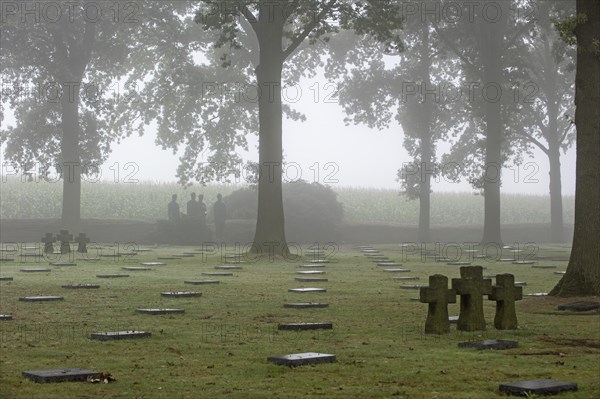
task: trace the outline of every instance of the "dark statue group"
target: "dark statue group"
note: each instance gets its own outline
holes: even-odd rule
[[[191,193],[191,198],[186,205],[186,215],[180,211],[180,207],[177,201],[177,195],[173,193],[171,201],[168,204],[168,220],[172,223],[176,224],[184,220],[202,226],[206,226],[207,216],[207,207],[203,200],[204,196],[201,194],[196,197],[196,193]],[[217,200],[213,205],[213,213],[215,228],[215,238],[218,240],[223,240],[224,236],[226,216],[226,206],[222,198],[220,192],[217,196]]]

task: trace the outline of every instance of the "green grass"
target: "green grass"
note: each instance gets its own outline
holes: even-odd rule
[[[170,200],[172,194],[178,194],[180,205],[185,204],[191,192],[205,194],[204,202],[209,206],[216,201],[217,193],[221,192],[225,196],[242,186],[232,185],[209,185],[205,187],[193,186],[186,189],[174,183],[167,184],[143,183],[84,183],[82,185],[82,218],[118,219],[120,218],[153,221],[166,218],[166,205]],[[334,187],[338,195],[338,200],[344,205],[344,221],[351,223],[386,223],[417,225],[419,201],[408,201],[395,190],[389,189],[371,189]],[[62,183],[24,182],[16,178],[8,178],[0,184],[0,219],[9,218],[59,218],[61,214]],[[431,202],[431,225],[482,225],[484,212],[482,196],[465,193],[432,193]],[[548,196],[512,194],[503,194],[502,198],[501,223],[507,224],[550,223],[550,202]],[[563,201],[565,223],[572,223],[574,215],[574,196],[566,196]]]
[[[130,279],[95,279],[96,273],[125,272],[121,267],[155,259],[160,255],[190,251],[190,247],[158,247],[133,259],[79,261],[76,267],[55,268],[48,274],[30,274],[17,271],[25,265],[46,265],[46,262],[0,262],[0,276],[14,276],[14,282],[0,281],[0,313],[13,314],[15,320],[0,322],[0,398],[35,398],[282,398],[496,398],[500,382],[539,378],[552,378],[578,382],[580,392],[562,394],[560,398],[595,398],[600,396],[599,364],[600,346],[599,313],[583,314],[556,311],[557,298],[526,298],[516,304],[520,327],[517,331],[500,332],[493,329],[494,302],[485,300],[485,313],[489,328],[483,333],[459,333],[453,325],[451,334],[440,336],[422,335],[427,306],[410,300],[418,291],[399,289],[392,276],[351,248],[343,247],[325,269],[330,282],[313,284],[328,288],[327,293],[293,294],[286,289],[307,284],[295,282],[298,262],[264,259],[234,272],[236,277],[221,277],[219,285],[195,286],[182,284],[184,279],[201,278],[202,271],[214,271],[213,266],[220,263],[218,256],[182,258],[150,271],[129,272]],[[82,367],[111,373],[117,381],[108,385],[80,383],[37,384],[20,377],[23,370],[65,367]],[[517,280],[529,282],[523,292],[549,291],[560,278],[550,269],[534,269],[529,266],[482,261],[486,274],[513,272]],[[337,354],[336,364],[289,368],[266,363],[267,355],[312,351]],[[451,278],[459,276],[459,268],[411,256],[402,263],[425,285],[430,274],[441,273]],[[481,351],[457,349],[457,342],[478,337],[517,338],[521,348],[505,351]],[[106,342],[89,340],[90,332],[136,328],[154,333],[149,339]],[[278,332],[277,322],[325,321],[334,323],[334,331]],[[137,307],[181,307],[187,311],[184,315],[154,316],[135,313]],[[17,297],[38,294],[62,294],[66,300],[58,303],[23,303]],[[331,304],[327,309],[283,309],[283,302],[325,301]],[[159,293],[168,290],[199,290],[202,298],[174,299],[162,298]],[[101,283],[99,290],[62,290],[63,283]],[[398,246],[377,246],[391,258],[402,262],[403,254]],[[565,256],[567,249],[558,246],[543,248],[540,254]],[[541,264],[557,265],[563,271],[567,262],[537,261]],[[450,314],[458,313],[458,304],[452,304]]]

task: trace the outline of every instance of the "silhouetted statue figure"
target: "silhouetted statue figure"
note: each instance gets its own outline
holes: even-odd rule
[[[217,201],[213,205],[213,209],[215,225],[215,233],[216,239],[220,241],[224,239],[224,233],[226,217],[226,206],[222,199],[222,195],[219,193],[217,196]]]
[[[207,207],[205,203],[204,204],[203,199],[204,195],[200,194],[198,196],[198,218],[203,225],[206,224]]]
[[[168,217],[169,221],[178,221],[180,218],[180,210],[179,205],[177,202],[177,195],[173,193],[171,202],[169,202],[168,207]]]
[[[191,198],[187,203],[187,212],[188,218],[193,219],[195,220],[200,219],[200,205],[196,200],[196,193],[191,193]]]

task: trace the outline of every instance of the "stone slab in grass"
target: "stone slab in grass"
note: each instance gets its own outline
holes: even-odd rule
[[[81,381],[85,381],[89,378],[97,377],[100,373],[94,371],[77,368],[73,368],[69,369],[38,370],[30,370],[22,372],[22,376],[38,383],[51,383],[62,382]]]
[[[562,392],[571,391],[577,391],[578,388],[576,383],[547,379],[540,380],[531,380],[499,384],[499,391],[507,394],[519,396],[544,395],[554,395]]]
[[[9,321],[13,319],[12,315],[10,315],[0,314],[0,320],[3,321]]]
[[[450,324],[457,324],[458,322],[459,316],[449,316],[449,318],[448,319]]]
[[[379,253],[379,250],[372,248],[364,248],[360,250],[362,251],[360,252],[366,253],[364,254],[371,253]]]
[[[473,258],[476,259],[486,259],[490,256],[483,254],[477,254],[479,255],[474,255]]]
[[[51,266],[64,267],[70,267],[77,266],[77,264],[72,262],[53,262],[49,263]]]
[[[435,260],[435,262],[442,263],[452,262],[453,261],[449,258],[445,257],[436,257]]]
[[[200,297],[202,295],[200,292],[190,291],[174,291],[170,292],[161,292],[161,296],[165,297],[178,298],[196,297]]]
[[[525,295],[527,296],[534,297],[546,296],[549,294],[546,292],[539,292],[535,293],[531,293]]]
[[[230,264],[235,265],[244,264],[248,263],[248,262],[244,260],[232,259],[227,259],[223,262],[226,264]]]
[[[102,254],[98,255],[101,257],[114,258],[119,257],[122,255],[119,253],[114,253],[110,254]]]
[[[333,329],[333,323],[315,322],[307,322],[305,323],[282,323],[278,324],[278,330],[288,330],[297,331],[305,330],[328,329]]]
[[[178,254],[174,256],[181,258],[186,258],[193,257],[196,255],[192,253],[181,253],[183,254]]]
[[[56,301],[60,301],[64,300],[64,297],[60,296],[27,296],[25,297],[21,297],[20,296],[19,301],[28,302],[43,302]]]
[[[26,260],[29,258],[42,258],[46,255],[45,254],[39,253],[21,253],[20,256],[21,260]]]
[[[332,354],[328,354],[311,352],[301,353],[283,355],[279,355],[268,357],[267,361],[274,364],[292,367],[296,366],[309,365],[321,364],[326,363],[336,363],[336,356]]]
[[[321,270],[310,270],[306,271],[297,271],[296,274],[307,275],[319,275],[326,274],[326,272]]]
[[[514,286],[527,286],[527,282],[515,281],[514,284]]]
[[[515,341],[505,340],[485,339],[478,341],[467,341],[458,343],[458,348],[471,348],[481,350],[493,349],[494,350],[502,350],[518,348],[518,342]]]
[[[557,266],[547,265],[533,265],[532,268],[541,269],[553,269],[557,268]]]
[[[405,281],[418,280],[420,279],[420,277],[410,276],[405,276],[407,277],[401,276],[403,277],[392,277],[393,280],[401,281]]]
[[[13,262],[16,260],[13,258],[8,258],[0,257],[0,262]]]
[[[202,272],[201,275],[208,276],[234,276],[234,273],[228,272]]]
[[[448,265],[461,266],[467,266],[471,265],[471,262],[455,261],[451,262],[447,262],[446,264]]]
[[[135,310],[139,313],[155,315],[174,314],[181,314],[185,313],[185,309],[160,308],[156,308],[144,309],[140,308]]]
[[[95,276],[98,278],[106,278],[104,279],[113,278],[126,278],[131,277],[127,274],[99,274]]]
[[[13,281],[13,277],[11,276],[0,276],[0,281]]]
[[[423,287],[426,287],[422,285],[402,285],[404,286],[399,286],[400,289],[413,290],[418,290]]]
[[[184,283],[186,284],[197,285],[216,284],[220,283],[220,281],[218,280],[185,280]]]
[[[143,266],[164,266],[167,264],[163,262],[144,262],[140,264]]]
[[[302,268],[312,268],[310,269],[319,268],[323,268],[326,266],[323,264],[312,264],[308,265],[300,265],[297,267]]]
[[[565,275],[566,273],[566,271],[557,271],[555,272],[554,273],[554,274],[559,275]]]
[[[514,261],[511,263],[518,265],[532,265],[536,263],[535,261],[523,260],[519,261]]]
[[[412,271],[410,269],[398,268],[391,268],[389,269],[383,269],[384,272],[395,273],[403,273]]]
[[[327,291],[326,288],[307,287],[304,287],[300,288],[291,288],[287,290],[290,292],[302,293],[313,292],[325,292]]]
[[[600,309],[600,302],[584,301],[578,301],[573,303],[558,305],[558,310],[583,311],[588,311],[598,309]]]
[[[40,272],[38,273],[46,272],[50,272],[53,270],[46,268],[23,268],[25,269],[20,269],[21,272],[30,273],[35,273]]]
[[[218,270],[241,270],[242,268],[242,266],[230,265],[217,265],[213,267]]]
[[[100,288],[100,285],[98,284],[65,284],[67,285],[63,285],[60,287],[67,289],[96,289]]]
[[[283,307],[286,308],[304,309],[309,308],[324,308],[329,307],[329,303],[284,303]]]
[[[497,262],[515,262],[515,259],[513,258],[501,258],[497,260],[499,261]]]
[[[309,263],[316,264],[321,264],[330,263],[330,260],[326,259],[315,259],[317,260],[312,259],[314,260],[310,260],[306,261]]]
[[[379,262],[378,261],[377,266],[383,266],[385,267],[390,266],[388,267],[395,266],[402,266],[402,264],[401,263],[393,262]]]
[[[163,257],[157,257],[158,260],[175,260],[182,259],[181,257],[173,256],[165,256]]]
[[[296,276],[295,281],[302,282],[328,282],[328,278],[319,278],[301,277],[297,277]]]
[[[152,270],[151,268],[142,266],[129,266],[125,267],[122,267],[122,269],[130,271],[147,271]]]
[[[116,331],[114,332],[101,332],[93,333],[89,336],[92,339],[104,341],[111,340],[136,339],[150,337],[152,333],[144,331]]]

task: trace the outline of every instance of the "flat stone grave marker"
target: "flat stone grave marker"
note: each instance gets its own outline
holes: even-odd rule
[[[435,260],[435,262],[442,263],[452,262],[452,259],[445,257],[436,257]]]
[[[403,273],[412,271],[410,269],[398,268],[391,268],[389,269],[383,269],[384,272],[395,273]]]
[[[295,281],[302,282],[328,282],[328,278],[319,278],[301,277],[297,277],[296,276]]]
[[[21,297],[20,296],[19,301],[28,302],[43,302],[56,301],[60,301],[64,300],[64,297],[60,296],[27,296],[25,297]]]
[[[13,258],[8,258],[0,257],[0,262],[13,262],[16,260]]]
[[[312,268],[310,269],[319,268],[323,268],[326,266],[323,264],[319,265],[300,265],[297,267],[302,268]]]
[[[311,352],[305,353],[299,353],[293,354],[272,356],[267,358],[267,361],[278,365],[289,366],[289,367],[306,365],[310,365],[326,363],[332,363],[336,362],[336,356],[332,354],[327,354]]]
[[[104,254],[102,253],[98,256],[103,257],[121,257],[121,254],[120,253]]]
[[[488,257],[488,255],[482,254],[477,254],[479,255],[474,255],[473,258],[476,259],[487,259]]]
[[[413,290],[418,290],[426,286],[420,285],[402,285],[404,286],[399,286],[400,289]]]
[[[43,258],[45,255],[41,253],[21,253],[20,256],[21,260],[26,260],[29,258]]]
[[[248,262],[244,260],[228,259],[227,259],[223,262],[226,264],[244,264]]]
[[[233,276],[234,274],[235,273],[225,272],[202,272],[201,275],[210,276]]]
[[[198,253],[195,252],[184,252],[181,254],[189,256],[190,254],[193,257],[194,256]]]
[[[176,254],[175,256],[181,258],[188,258],[195,257],[195,254],[191,253],[184,253],[180,254]]]
[[[217,280],[188,280],[184,281],[185,284],[198,285],[214,284],[218,284],[220,282]]]
[[[174,291],[172,292],[161,292],[161,296],[166,297],[172,297],[176,298],[187,297],[200,297],[202,294],[200,292],[190,291]]]
[[[449,318],[448,319],[450,324],[457,324],[458,322],[458,320],[459,316],[449,316]]]
[[[514,284],[516,286],[522,287],[523,286],[527,286],[527,283],[525,282],[515,281]]]
[[[100,373],[94,371],[77,368],[73,368],[71,369],[38,370],[30,370],[22,372],[22,376],[38,383],[49,383],[79,381],[87,381],[88,378],[96,378]]]
[[[48,264],[52,265],[50,266],[63,267],[73,267],[78,265],[76,263],[68,262],[52,262]]]
[[[600,302],[584,301],[580,301],[567,304],[558,305],[558,310],[584,311],[588,311],[598,309],[600,308]]]
[[[137,251],[135,252],[150,252],[154,250],[150,248],[139,248],[135,250]]]
[[[501,258],[497,260],[500,262],[515,262],[515,259],[513,258]]]
[[[13,277],[9,276],[0,276],[0,281],[13,281]]]
[[[171,256],[165,256],[163,257],[157,257],[158,260],[174,260],[181,259],[181,257]]]
[[[566,274],[566,271],[557,271],[553,273],[557,275],[562,275]]]
[[[160,262],[144,262],[140,264],[143,266],[162,266],[166,265],[166,263]]]
[[[292,288],[287,290],[290,292],[304,293],[311,292],[325,292],[327,291],[326,288],[325,288],[306,287],[302,288]]]
[[[297,271],[296,274],[307,275],[319,275],[326,274],[326,272],[321,270],[310,270],[306,271]]]
[[[98,278],[126,278],[131,277],[127,274],[99,274],[95,276]]]
[[[373,253],[379,253],[379,250],[372,248],[368,248],[364,249],[361,249],[362,253],[366,254]]]
[[[378,261],[377,266],[402,266],[402,264],[401,263],[393,262],[379,262]]]
[[[515,261],[511,262],[514,264],[521,265],[531,265],[537,262],[534,261],[522,260],[520,261]]]
[[[137,251],[129,251],[127,252],[117,252],[117,255],[120,257],[132,257],[139,254],[138,253]]]
[[[324,308],[329,307],[329,303],[284,303],[283,307],[286,308],[306,309],[307,308]]]
[[[491,349],[498,350],[502,350],[518,348],[518,342],[515,341],[505,340],[485,339],[478,341],[467,341],[458,343],[458,348],[472,348],[482,350]]]
[[[143,338],[152,336],[150,332],[140,331],[118,331],[114,332],[102,332],[92,333],[90,337],[92,339],[104,341],[109,340],[135,339]]]
[[[13,319],[12,316],[13,315],[8,315],[0,314],[0,320],[4,321],[8,321]]]
[[[421,278],[419,277],[411,276],[407,276],[405,277],[392,277],[393,280],[401,281],[405,281],[418,280]]]
[[[100,288],[100,285],[96,284],[65,284],[67,285],[63,285],[60,287],[67,289],[96,289]]]
[[[311,260],[308,260],[308,263],[319,264],[323,264],[330,263],[330,260],[326,259],[315,259]]]
[[[244,257],[244,254],[225,254],[224,257],[226,259],[240,259]]]
[[[122,267],[122,269],[132,271],[147,271],[152,270],[151,268],[142,266],[129,266],[125,267]]]
[[[533,265],[532,268],[543,269],[553,269],[557,268],[557,266],[545,265]]]
[[[242,266],[228,265],[217,265],[213,267],[218,270],[241,270],[242,268]]]
[[[526,294],[526,296],[535,297],[546,296],[549,294],[545,292],[538,292],[536,293],[532,293]]]
[[[467,266],[471,265],[471,262],[457,261],[451,261],[453,262],[449,262],[445,263],[448,265],[461,266]]]
[[[140,308],[135,310],[139,313],[155,315],[174,314],[181,314],[185,313],[185,309],[180,309],[160,308],[156,308],[144,309]]]
[[[548,379],[544,380],[536,380],[522,381],[500,384],[499,387],[499,391],[514,395],[522,396],[541,395],[552,395],[567,391],[577,391],[578,388],[576,383]]]
[[[25,269],[20,269],[21,272],[29,273],[44,272],[50,272],[53,270],[46,268],[23,268]]]
[[[278,330],[289,330],[296,331],[305,330],[328,329],[333,329],[333,323],[313,322],[309,322],[307,323],[282,323],[278,324]]]

